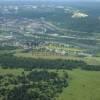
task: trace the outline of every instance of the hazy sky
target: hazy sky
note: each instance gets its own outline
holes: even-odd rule
[[[97,1],[100,1],[100,0],[19,0],[22,1],[83,1],[81,2],[86,1],[95,1],[93,2]],[[18,1],[16,0],[3,0],[4,1]],[[0,1],[3,1],[1,0]]]
[[[0,0],[1,1],[57,1],[55,2],[60,1],[64,1],[73,2],[77,1],[82,2],[94,2],[99,1],[100,3],[100,0]]]

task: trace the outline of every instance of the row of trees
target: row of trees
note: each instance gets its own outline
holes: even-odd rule
[[[18,48],[14,46],[0,46],[0,50],[14,50]]]
[[[100,71],[100,65],[89,65],[83,61],[79,60],[81,61],[76,60],[72,60],[60,59],[54,59],[56,60],[52,59],[35,59],[31,58],[17,57],[12,55],[14,54],[10,53],[8,54],[0,54],[0,65],[4,68],[22,68],[26,70],[31,70],[35,68],[48,69],[67,69],[71,70],[75,68],[80,68],[86,70],[96,71]]]
[[[0,55],[0,63],[3,68],[23,68],[27,70],[32,70],[34,68],[50,69],[66,69],[73,70],[71,69],[76,68],[80,66],[83,67],[81,66],[86,66],[86,63],[82,61],[72,60],[57,59],[53,60],[55,59],[36,59],[30,58],[18,57],[8,54],[4,54],[6,55]]]
[[[100,66],[98,65],[89,65],[84,62],[85,61],[71,60],[57,59],[53,60],[55,59],[36,59],[30,58],[18,57],[14,56],[11,54],[2,54],[4,55],[0,55],[0,65],[4,68],[22,68],[26,70],[31,70],[35,68],[42,69],[67,69],[71,70],[75,68],[80,68],[85,70],[89,70],[94,71],[92,70],[96,71],[100,71]]]
[[[94,71],[100,71],[100,65],[89,65],[81,67],[83,70]]]

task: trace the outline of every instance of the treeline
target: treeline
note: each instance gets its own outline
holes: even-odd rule
[[[0,65],[4,68],[22,68],[26,70],[31,70],[35,68],[40,69],[66,69],[71,70],[75,68],[80,68],[85,70],[89,70],[94,71],[92,70],[96,71],[100,71],[100,66],[98,65],[89,65],[84,62],[85,61],[71,60],[57,59],[53,60],[55,59],[36,59],[30,58],[18,57],[14,56],[11,54],[3,54],[1,55],[0,56]]]
[[[81,66],[86,66],[86,63],[82,61],[72,60],[57,59],[53,60],[55,59],[35,59],[31,58],[17,57],[10,54],[6,54],[4,55],[0,55],[0,65],[4,68],[23,68],[27,70],[31,70],[35,68],[37,68],[41,69],[39,68],[44,69],[66,69],[73,70],[71,69],[76,68],[80,66],[83,67]]]
[[[0,46],[0,50],[14,50],[18,48],[14,46]]]
[[[83,70],[94,71],[100,71],[100,65],[89,65],[81,67]]]
[[[49,72],[44,70],[42,71],[34,71],[30,72],[27,76],[24,72],[21,73],[23,74],[19,76],[7,75],[1,75],[0,78],[0,97],[4,98],[2,99],[5,100],[55,100],[56,96],[63,91],[63,88],[68,86],[68,76],[67,72],[63,72],[63,74],[61,77],[58,72]],[[9,86],[11,87],[12,85],[12,88],[9,88]]]

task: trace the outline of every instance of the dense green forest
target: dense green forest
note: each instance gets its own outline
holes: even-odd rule
[[[0,97],[3,97],[3,100],[55,100],[56,95],[62,92],[63,88],[68,86],[68,75],[65,71],[64,74],[61,76],[59,76],[57,72],[49,72],[45,70],[44,71],[40,71],[34,70],[36,71],[31,71],[29,74],[25,74],[23,71],[22,74],[19,76],[15,76],[11,74],[5,75],[0,75]],[[13,87],[10,87],[11,86]]]

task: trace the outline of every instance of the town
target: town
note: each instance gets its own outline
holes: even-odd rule
[[[96,51],[97,53],[100,49],[99,46],[99,42],[100,40],[98,38],[86,35],[81,36],[81,34],[89,34],[86,32],[75,31],[59,27],[59,25],[62,23],[55,23],[51,21],[46,17],[46,13],[55,13],[56,10],[64,10],[64,13],[71,13],[73,14],[77,12],[78,11],[79,13],[79,10],[64,6],[60,5],[40,5],[42,4],[38,5],[38,4],[36,5],[1,5],[0,8],[1,13],[0,22],[0,45],[1,47],[8,46],[12,46],[20,48],[23,51],[32,52],[32,54],[37,53],[33,51],[37,51],[34,49],[37,49],[43,53],[44,52],[45,52],[44,55],[48,55],[46,54],[53,55],[57,55],[57,54],[61,56],[76,56],[87,57],[96,56]],[[33,10],[33,17],[32,19],[30,14],[30,16],[26,15],[29,12],[24,13],[24,9],[25,11],[29,11]],[[44,15],[40,14],[41,11]],[[91,46],[90,44],[91,41]],[[13,13],[13,17],[12,15]]]

